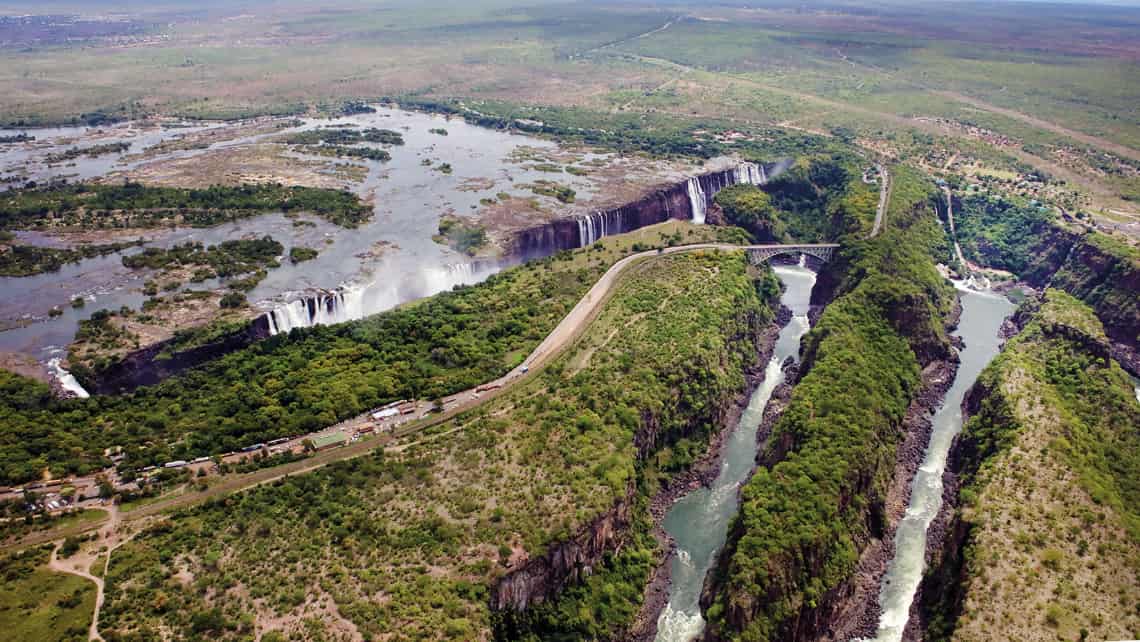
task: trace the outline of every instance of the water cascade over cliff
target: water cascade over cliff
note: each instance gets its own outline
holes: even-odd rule
[[[748,162],[740,164],[736,169],[736,184],[743,184],[762,185],[768,181],[767,171],[764,165]]]
[[[702,224],[706,221],[707,199],[705,193],[701,186],[699,177],[692,177],[686,183],[686,187],[692,214],[692,221],[697,224]]]
[[[59,357],[54,357],[48,361],[48,367],[51,374],[59,384],[62,389],[70,396],[81,398],[86,398],[90,396],[86,390],[71,373],[63,368]]]
[[[365,284],[349,284],[331,291],[322,291],[302,296],[273,308],[264,315],[270,335],[286,333],[295,328],[334,324],[354,320],[392,308],[404,301],[428,296],[451,289],[456,286],[477,283],[502,268],[499,263],[491,261],[480,261],[469,263],[461,263],[426,269],[415,278],[399,284],[377,280]]]
[[[653,192],[634,202],[572,218],[560,219],[522,230],[516,234],[505,261],[475,261],[427,268],[397,282],[378,278],[370,282],[346,284],[332,290],[307,291],[285,296],[285,302],[275,304],[243,330],[206,345],[158,358],[168,350],[167,342],[161,342],[130,354],[119,363],[100,373],[89,389],[99,393],[125,392],[142,385],[151,385],[167,377],[263,338],[301,328],[352,321],[393,308],[402,303],[451,289],[455,286],[477,283],[514,262],[549,256],[562,250],[588,246],[606,236],[624,233],[671,219],[694,220],[698,211],[702,222],[716,194],[727,186],[740,183],[761,184],[774,178],[792,164],[791,158],[764,165],[746,162],[731,168],[698,176]],[[83,387],[61,368],[56,377],[64,388],[80,396]],[[696,200],[690,198],[689,189],[700,195]]]
[[[728,186],[742,183],[761,185],[772,179],[790,165],[790,160],[785,159],[767,165],[745,162],[731,168],[693,177],[649,194],[636,201],[605,210],[599,210],[573,218],[556,220],[519,231],[514,240],[513,254],[523,260],[548,256],[562,250],[588,246],[604,237],[628,232],[671,219],[690,220],[699,224],[703,223],[717,193]]]

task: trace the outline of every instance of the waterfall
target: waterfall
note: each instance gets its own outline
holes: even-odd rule
[[[334,324],[365,317],[364,295],[367,286],[354,285],[297,299],[280,305],[266,313],[270,335],[287,333],[294,328]]]
[[[740,184],[761,185],[767,182],[765,171],[763,166],[750,162],[744,162],[736,167],[734,171],[735,184]]]
[[[604,226],[604,216],[602,219],[602,231],[600,235],[595,218],[601,212],[595,212],[583,216],[578,219],[579,233],[579,247],[585,247],[591,245],[601,237],[605,235]]]
[[[700,183],[699,177],[692,177],[688,179],[686,186],[692,212],[692,221],[697,224],[701,224],[705,223],[707,203],[705,193]]]
[[[447,265],[427,268],[398,282],[377,280],[367,284],[346,285],[332,291],[322,291],[277,305],[265,314],[269,335],[287,333],[294,328],[304,328],[319,325],[328,325],[357,320],[392,308],[401,303],[452,289],[457,285],[469,285],[479,282],[499,270],[500,266],[496,262],[482,261]]]
[[[604,211],[600,210],[581,216],[577,219],[579,234],[579,247],[588,247],[603,237],[624,232],[623,212],[621,208]]]
[[[48,361],[49,370],[59,383],[64,390],[79,398],[88,398],[90,395],[82,386],[73,375],[61,366],[59,357],[54,357]]]

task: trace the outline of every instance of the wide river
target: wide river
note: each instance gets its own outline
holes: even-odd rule
[[[597,183],[589,177],[545,172],[525,160],[530,153],[555,153],[559,148],[555,143],[520,134],[484,128],[456,119],[378,106],[377,112],[331,119],[305,119],[274,132],[273,136],[328,126],[380,127],[399,131],[407,144],[390,148],[391,161],[352,161],[366,169],[368,175],[352,189],[374,205],[374,218],[356,229],[344,229],[312,216],[305,227],[276,212],[205,228],[146,229],[148,245],[167,247],[192,240],[212,245],[227,240],[271,235],[286,247],[305,246],[320,249],[319,257],[296,266],[284,260],[248,296],[255,306],[266,311],[311,291],[348,286],[368,287],[366,302],[357,316],[383,311],[397,304],[485,278],[500,267],[493,261],[476,262],[431,240],[443,213],[471,217],[483,202],[505,192],[520,196],[534,196],[523,185],[548,178],[576,189],[580,201],[596,195]],[[100,309],[138,308],[145,298],[140,290],[153,271],[124,268],[121,255],[142,251],[136,248],[66,265],[57,271],[28,277],[0,277],[0,351],[28,354],[42,361],[58,356],[72,339],[80,321]],[[252,145],[267,139],[267,134],[249,135],[212,143],[205,149],[165,152],[151,158],[139,155],[148,147],[208,128],[204,126],[168,129],[143,128],[133,122],[101,128],[75,127],[28,131],[37,138],[33,143],[0,146],[0,175],[22,176],[39,181],[62,176],[77,179],[95,178],[157,162],[201,155],[224,148]],[[46,164],[47,154],[94,143],[121,142],[132,144],[129,151],[92,158],[80,157],[62,167]],[[63,246],[61,239],[34,232],[21,232],[19,241],[36,245]],[[584,162],[609,158],[604,154],[580,152],[575,155]],[[437,172],[430,164],[450,163],[453,173]],[[87,306],[76,309],[69,305],[73,298],[85,298]],[[207,289],[218,284],[210,281],[194,287]],[[53,307],[63,312],[57,317],[48,316]],[[0,130],[0,135],[19,133],[14,130]],[[446,137],[432,132],[446,128]]]
[[[923,461],[912,482],[910,502],[895,535],[895,552],[882,581],[879,599],[882,610],[875,642],[899,642],[906,626],[914,596],[924,571],[927,528],[941,507],[943,490],[942,479],[951,443],[963,425],[962,402],[982,371],[999,352],[1001,343],[998,332],[1003,321],[1014,310],[1014,305],[1004,297],[988,292],[978,292],[959,285],[963,313],[956,333],[966,344],[960,353],[960,363],[954,380],[933,420],[932,433]]]
[[[681,498],[669,509],[662,526],[676,542],[676,553],[671,562],[671,584],[669,601],[658,620],[657,640],[661,642],[681,642],[694,639],[706,625],[700,613],[699,599],[704,579],[726,539],[728,524],[737,511],[739,487],[748,479],[754,466],[757,448],[757,432],[766,407],[774,390],[785,379],[780,366],[789,356],[798,360],[800,339],[809,329],[808,313],[811,291],[816,279],[812,271],[800,266],[778,266],[773,269],[786,287],[781,302],[792,310],[794,317],[780,332],[771,358],[766,367],[764,380],[753,394],[746,409],[724,445],[721,469],[712,487],[700,487]]]

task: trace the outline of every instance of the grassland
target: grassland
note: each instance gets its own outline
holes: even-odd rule
[[[405,4],[324,6],[319,12],[301,3],[253,4],[248,12],[221,12],[202,21],[186,20],[171,2],[147,8],[144,18],[162,26],[157,37],[130,47],[48,45],[0,52],[0,110],[12,122],[49,122],[87,115],[125,117],[154,113],[229,118],[268,113],[334,113],[362,98],[407,95],[505,101],[515,105],[573,107],[596,115],[623,113],[650,120],[677,118],[719,119],[743,130],[772,126],[823,133],[854,132],[867,147],[898,157],[928,155],[981,162],[1000,172],[1031,166],[1081,193],[1080,204],[1112,217],[1114,209],[1135,214],[1140,196],[1140,120],[1135,109],[1140,12],[1132,8],[1051,4],[1024,5],[961,3],[916,8],[895,4],[868,9],[845,3],[827,3],[807,9],[778,1],[755,9],[715,5],[695,7],[544,3],[522,4],[483,0],[455,8]]]
[[[52,642],[76,642],[87,639],[87,632],[95,602],[95,588],[88,580],[75,576],[61,574],[47,569],[46,565],[50,555],[50,547],[15,553],[0,560],[0,571],[3,575],[3,581],[0,585],[0,625],[7,639]]]
[[[742,254],[676,255],[650,260],[627,278],[577,345],[530,383],[492,402],[491,406],[436,429],[436,437],[335,465],[321,471],[283,480],[185,513],[146,532],[116,552],[111,561],[104,635],[110,640],[169,627],[179,635],[205,634],[225,640],[275,630],[294,636],[308,630],[365,635],[385,639],[488,639],[492,633],[488,597],[493,582],[629,498],[645,462],[637,444],[653,451],[684,436],[701,441],[743,384],[743,365],[754,353],[753,337],[768,318]],[[634,433],[653,433],[649,442],[635,441]]]
[[[963,432],[965,459],[960,514],[966,535],[963,568],[950,576],[955,580],[932,617],[931,639],[984,640],[996,629],[1023,640],[1133,638],[1140,632],[1140,618],[1136,610],[1140,571],[1140,486],[1140,445],[1136,431],[1140,415],[1129,378],[1108,355],[1108,346],[1101,324],[1086,305],[1059,290],[1047,290],[1043,302],[1020,314],[1032,313],[1025,328],[979,378],[981,402]]]

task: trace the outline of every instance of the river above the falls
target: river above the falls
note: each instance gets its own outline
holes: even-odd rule
[[[193,241],[208,245],[269,235],[283,244],[286,256],[293,246],[319,249],[317,258],[296,265],[283,258],[247,297],[262,312],[313,292],[357,285],[373,285],[360,316],[386,310],[401,303],[485,278],[500,267],[497,259],[479,261],[434,241],[442,214],[471,218],[486,201],[507,193],[523,199],[536,196],[524,186],[549,178],[574,189],[579,200],[588,200],[600,192],[599,179],[542,166],[534,159],[560,153],[581,163],[602,162],[611,155],[582,150],[564,151],[554,142],[519,133],[485,128],[456,119],[377,105],[376,112],[328,119],[279,119],[280,126],[266,133],[239,134],[195,148],[159,152],[157,147],[225,124],[166,127],[131,122],[101,127],[73,127],[27,130],[35,141],[0,146],[0,187],[59,178],[111,180],[180,159],[206,159],[219,150],[255,149],[269,139],[321,127],[378,127],[400,132],[406,144],[388,147],[391,161],[338,160],[339,165],[359,166],[365,177],[350,187],[375,209],[372,219],[356,228],[342,228],[317,217],[264,213],[206,228],[158,227],[138,231],[148,247],[166,247]],[[142,292],[145,281],[157,277],[154,270],[124,268],[121,257],[142,251],[141,247],[67,264],[57,270],[28,277],[0,277],[0,294],[5,302],[0,318],[0,352],[23,353],[43,362],[62,355],[81,322],[99,309],[139,308],[146,298]],[[130,144],[127,150],[51,164],[49,155],[105,143]],[[19,243],[52,247],[73,246],[67,235],[24,230],[15,235]],[[192,287],[212,290],[220,285],[213,280]],[[25,130],[0,130],[0,135],[15,135]],[[84,307],[71,307],[73,299],[84,299]],[[440,172],[443,163],[454,169]]]
[[[882,580],[879,599],[882,610],[875,642],[897,642],[901,639],[909,617],[910,608],[925,568],[926,533],[930,524],[941,508],[943,491],[942,479],[952,441],[960,431],[963,423],[962,404],[966,394],[974,384],[981,372],[1000,351],[1001,341],[998,335],[1002,323],[1014,310],[1015,305],[1002,296],[990,292],[970,290],[957,283],[960,290],[962,313],[955,335],[962,338],[965,347],[959,352],[960,362],[954,380],[932,422],[931,436],[921,465],[912,481],[910,499],[906,512],[895,533],[895,551]]]
[[[738,423],[724,443],[720,472],[711,487],[701,487],[678,499],[668,511],[662,525],[676,543],[676,552],[671,561],[671,583],[668,603],[659,617],[656,641],[661,642],[683,642],[694,639],[703,630],[705,623],[701,615],[699,600],[705,576],[714,563],[716,553],[725,543],[729,522],[737,511],[739,490],[754,468],[757,449],[757,432],[765,410],[774,390],[785,379],[780,365],[789,357],[798,359],[801,338],[811,328],[807,317],[811,291],[816,279],[814,272],[801,266],[777,266],[773,269],[786,288],[780,301],[794,312],[792,319],[781,329],[771,357],[766,366],[764,379],[752,395]]]

